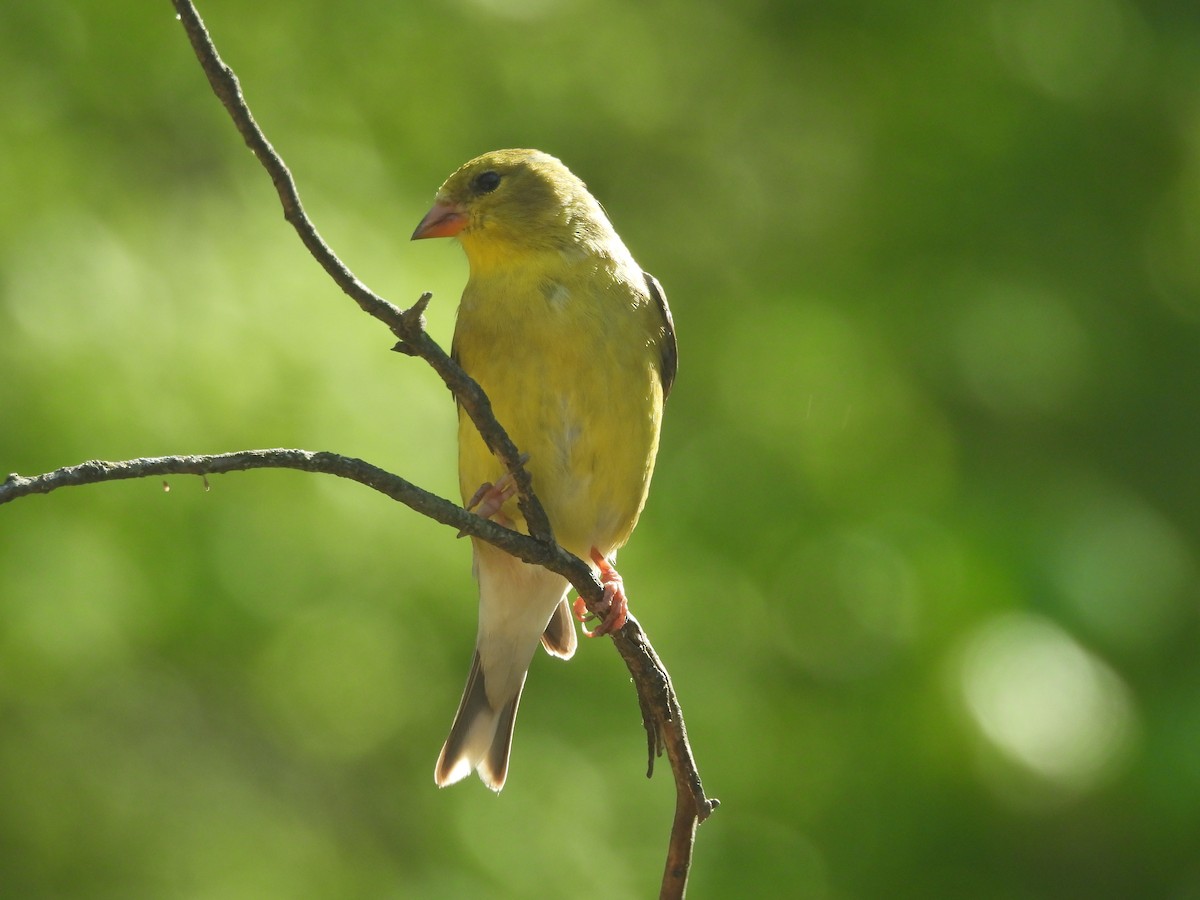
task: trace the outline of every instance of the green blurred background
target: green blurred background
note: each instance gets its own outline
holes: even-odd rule
[[[1200,12],[1193,1],[1023,0],[849,3],[544,0],[341,4],[213,0],[200,8],[325,237],[365,282],[400,305],[432,290],[431,332],[447,344],[466,265],[452,242],[407,242],[443,177],[484,149],[533,145],[558,155],[588,182],[641,262],[667,286],[682,357],[650,503],[622,561],[634,608],[673,673],[706,787],[724,806],[699,832],[690,897],[1200,898],[1200,475]],[[674,799],[666,771],[646,782],[638,706],[615,652],[589,642],[571,664],[534,660],[506,791],[497,799],[475,781],[438,792],[431,771],[463,684],[475,632],[468,544],[356,484],[287,471],[212,478],[133,482],[73,489],[0,508],[0,896],[18,898],[648,897],[656,893]],[[292,445],[364,457],[444,495],[454,494],[453,406],[425,365],[388,352],[389,335],[334,289],[283,221],[271,186],[210,92],[168,2],[45,3],[0,9],[0,471],[33,474],[84,460]]]

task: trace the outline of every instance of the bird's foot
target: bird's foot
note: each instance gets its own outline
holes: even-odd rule
[[[507,472],[494,483],[484,482],[465,505],[465,509],[474,512],[482,518],[490,519],[507,528],[513,528],[513,521],[501,513],[502,506],[517,493],[517,486],[512,472]],[[520,465],[525,465],[530,459],[529,453],[522,453],[519,459]],[[461,531],[457,537],[463,537],[466,533]]]
[[[516,492],[516,485],[511,475],[506,474],[494,484],[488,481],[481,485],[465,506],[468,511],[472,511],[481,517],[490,519],[496,516],[504,505]]]
[[[597,565],[604,594],[600,607],[602,612],[598,615],[591,614],[582,598],[577,598],[573,605],[573,611],[577,620],[583,623],[590,618],[600,618],[600,624],[593,630],[582,629],[586,637],[595,637],[612,633],[622,628],[626,622],[628,611],[628,602],[624,591],[622,578],[614,567],[594,546],[590,554],[592,561]]]

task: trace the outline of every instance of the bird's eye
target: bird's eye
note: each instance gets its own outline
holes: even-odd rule
[[[493,170],[489,170],[481,173],[474,178],[472,182],[472,187],[476,194],[485,194],[494,191],[499,185],[501,181],[501,175]]]

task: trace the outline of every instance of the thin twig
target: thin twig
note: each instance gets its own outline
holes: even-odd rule
[[[395,322],[395,308],[368,290],[332,253],[304,212],[291,174],[253,119],[233,71],[222,62],[206,28],[189,0],[172,0],[210,83],[243,137],[273,179],[287,218],[312,254],[338,285],[368,313],[384,321],[401,341],[395,349],[422,357],[433,366],[466,410],[488,446],[515,476],[520,504],[530,531],[546,555],[517,553],[526,562],[537,563],[568,578],[591,609],[602,601],[603,591],[588,565],[554,544],[550,525],[516,447],[496,420],[484,391],[425,333],[423,312],[430,298],[427,293]],[[666,672],[636,620],[630,617],[623,629],[612,637],[638,686],[639,704],[646,719],[651,772],[655,755],[665,748],[676,780],[677,808],[660,897],[683,897],[691,859],[695,827],[716,808],[716,801],[706,799],[685,732],[682,715]]]
[[[518,501],[533,536],[547,540],[553,538],[547,515],[534,494],[530,476],[515,445],[491,412],[490,402],[482,390],[424,331],[424,311],[432,296],[426,293],[410,310],[402,310],[374,293],[334,254],[305,212],[294,178],[253,117],[234,71],[223,62],[198,12],[188,0],[172,1],[211,87],[228,112],[242,138],[270,176],[282,206],[285,219],[293,226],[305,247],[338,286],[366,313],[387,325],[399,341],[394,349],[425,359],[442,378],[465,409],[487,445],[513,475],[518,491]]]
[[[324,451],[275,448],[243,451],[212,455],[180,455],[116,461],[93,460],[28,478],[12,472],[0,485],[0,505],[29,495],[50,493],[61,488],[113,481],[173,475],[209,476],[262,468],[279,468],[331,475],[360,483],[436,521],[489,542],[520,558],[540,564],[547,558],[544,543],[483,518],[442,497],[427,491],[396,475],[362,460]]]
[[[59,488],[115,480],[176,474],[212,475],[256,468],[286,468],[329,474],[357,481],[461,532],[483,539],[531,564],[539,564],[567,578],[591,609],[603,602],[603,591],[590,566],[557,545],[517,448],[495,418],[485,393],[425,332],[424,313],[431,296],[425,293],[409,310],[402,310],[370,291],[331,251],[303,210],[296,185],[288,169],[255,122],[234,74],[221,60],[197,12],[188,0],[172,0],[211,86],[274,183],[287,219],[295,228],[306,248],[337,284],[360,308],[385,324],[400,341],[394,349],[425,359],[438,373],[467,412],[487,444],[514,476],[530,535],[524,535],[498,525],[364,461],[329,453],[287,449],[257,450],[208,456],[173,456],[113,462],[92,461],[29,478],[13,474],[0,484],[0,504],[36,493],[48,493]],[[612,637],[635,682],[647,732],[650,775],[655,757],[665,750],[675,778],[677,801],[660,898],[683,898],[691,861],[695,829],[717,806],[717,801],[705,796],[688,740],[681,711],[667,672],[636,619],[630,615],[624,627]]]
[[[280,468],[332,475],[360,483],[436,521],[486,541],[527,562],[542,565],[567,578],[585,598],[595,603],[603,594],[586,563],[561,548],[505,528],[363,460],[329,452],[276,448],[211,455],[181,455],[117,461],[93,460],[32,477],[11,473],[0,484],[0,505],[34,494],[46,494],[62,488],[124,480],[172,475],[210,476],[262,468]],[[633,676],[649,738],[651,775],[655,756],[667,751],[676,781],[677,801],[661,898],[683,897],[695,828],[719,803],[705,797],[686,736],[682,716],[669,677],[636,619],[630,614],[624,627],[612,637]]]
[[[500,526],[368,462],[330,452],[277,448],[208,455],[181,455],[117,461],[92,460],[28,478],[12,472],[0,485],[0,505],[34,494],[46,494],[62,488],[149,477],[173,475],[209,476],[262,468],[282,468],[336,476],[360,483],[440,523],[484,540],[529,563],[542,565],[567,578],[586,599],[599,600],[590,568],[583,561],[558,547]],[[667,673],[636,618],[630,615],[625,626],[612,637],[634,679],[649,739],[649,776],[653,771],[653,759],[666,748],[677,786],[677,805],[664,880],[664,897],[683,896],[695,826],[717,807],[717,801],[705,798],[686,735],[682,715]],[[666,892],[668,882],[676,884],[678,891]]]

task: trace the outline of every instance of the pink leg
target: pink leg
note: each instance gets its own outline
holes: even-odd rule
[[[506,474],[494,484],[485,481],[465,505],[466,509],[484,518],[493,518],[501,509],[505,502],[516,494],[516,486],[511,474]]]
[[[495,484],[485,481],[465,505],[466,509],[484,518],[490,519],[505,527],[511,528],[513,524],[510,519],[501,512],[504,503],[516,494],[516,487],[511,475],[506,474]],[[461,539],[467,532],[463,531],[458,534]]]
[[[628,611],[628,603],[623,586],[623,581],[617,571],[594,546],[590,554],[600,573],[600,581],[604,589],[604,596],[601,606],[604,611],[599,625],[592,631],[584,630],[585,637],[593,637],[608,634],[621,629],[626,622]],[[583,598],[577,598],[572,606],[575,616],[582,624],[590,615]]]
[[[505,527],[511,527],[512,523],[507,517],[499,514],[503,505],[518,492],[513,475],[507,472],[494,484],[487,482],[481,485],[466,504],[465,508],[484,518],[492,519]],[[529,454],[521,454],[521,463],[526,464],[529,459]]]

